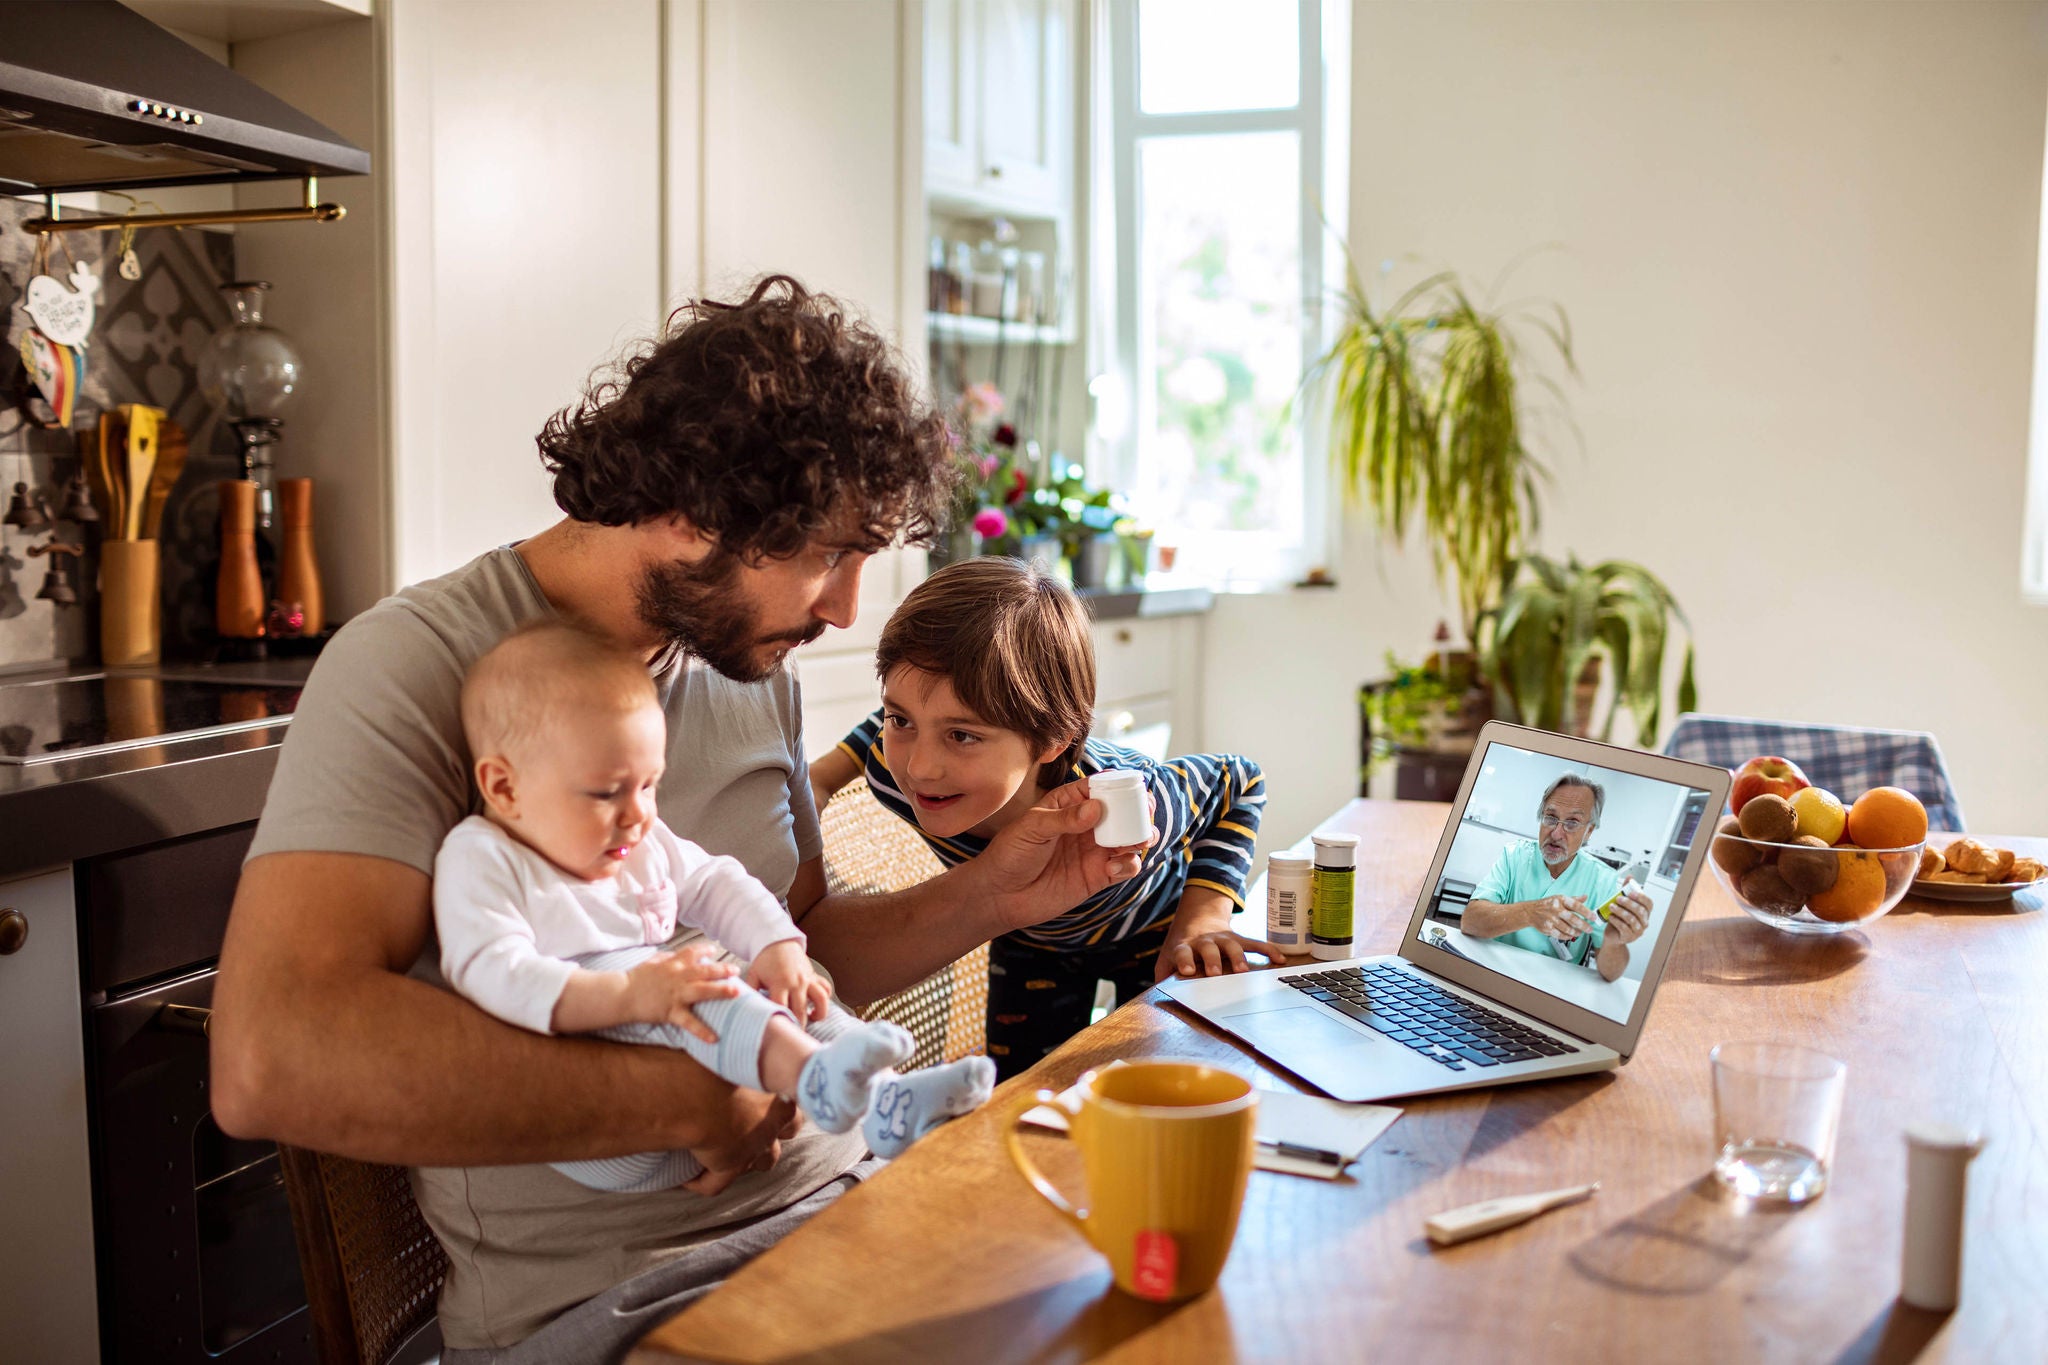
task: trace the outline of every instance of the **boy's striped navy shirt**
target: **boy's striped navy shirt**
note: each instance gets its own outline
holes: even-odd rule
[[[1090,739],[1072,773],[1076,778],[1111,768],[1133,768],[1145,773],[1157,838],[1134,878],[1112,886],[1067,912],[1006,936],[1049,949],[1109,944],[1171,920],[1183,892],[1189,885],[1213,888],[1242,907],[1266,793],[1260,765],[1240,755],[1186,754],[1162,762],[1102,740]],[[860,766],[878,802],[916,828],[916,813],[888,768],[881,739],[883,713],[878,709],[838,746]],[[922,837],[948,867],[980,854],[989,841],[971,834],[939,839],[920,830]]]

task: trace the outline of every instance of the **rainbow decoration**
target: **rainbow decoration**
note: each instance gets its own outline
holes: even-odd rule
[[[34,326],[23,330],[19,349],[24,366],[39,391],[52,410],[57,427],[68,429],[71,425],[78,395],[83,388],[86,366],[83,348],[70,346],[50,339]]]

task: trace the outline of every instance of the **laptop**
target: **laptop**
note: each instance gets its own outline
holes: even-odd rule
[[[1177,1003],[1247,1043],[1268,1059],[1337,1099],[1356,1102],[1435,1093],[1612,1069],[1626,1062],[1636,1047],[1732,780],[1723,769],[1492,721],[1482,729],[1397,954],[1298,965],[1217,977],[1169,979],[1159,988]],[[1630,877],[1652,902],[1648,922],[1634,942],[1608,944],[1608,924],[1569,939],[1517,922],[1540,895],[1575,890],[1588,911],[1595,912]]]

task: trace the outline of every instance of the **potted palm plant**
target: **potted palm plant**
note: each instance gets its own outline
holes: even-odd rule
[[[1666,657],[1676,627],[1684,627],[1687,639],[1676,688],[1680,712],[1695,708],[1694,653],[1689,623],[1665,584],[1641,565],[1616,559],[1585,566],[1572,556],[1562,563],[1534,553],[1517,561],[1499,604],[1483,612],[1476,637],[1482,668],[1492,681],[1496,713],[1526,725],[1585,736],[1592,734],[1604,659],[1612,670],[1613,686],[1598,737],[1610,740],[1619,710],[1629,710],[1640,747],[1655,746],[1660,728]]]
[[[1376,308],[1352,266],[1340,301],[1345,317],[1334,342],[1309,370],[1304,387],[1319,390],[1331,405],[1331,455],[1352,494],[1363,498],[1381,530],[1398,547],[1418,521],[1440,583],[1454,588],[1466,640],[1474,640],[1481,615],[1498,600],[1537,520],[1537,484],[1546,471],[1525,441],[1524,394],[1530,382],[1563,397],[1550,377],[1529,369],[1517,333],[1525,325],[1547,340],[1569,372],[1575,372],[1568,321],[1556,306],[1494,310],[1476,305],[1453,273],[1437,273],[1410,288],[1384,310]]]

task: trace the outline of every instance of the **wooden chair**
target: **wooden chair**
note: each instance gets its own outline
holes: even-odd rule
[[[940,874],[943,866],[911,826],[881,806],[863,780],[858,779],[834,795],[821,815],[827,888],[835,892],[876,893],[903,889]],[[867,1019],[888,1019],[907,1028],[919,1042],[909,1070],[985,1052],[985,1014],[988,996],[988,948],[985,944],[920,983],[877,1002],[864,1013]]]
[[[295,1238],[309,1300],[313,1340],[322,1365],[384,1365],[398,1359],[430,1359],[441,1343],[434,1324],[438,1294],[448,1270],[448,1257],[419,1212],[406,1170],[280,1145],[281,1168],[291,1207]]]

